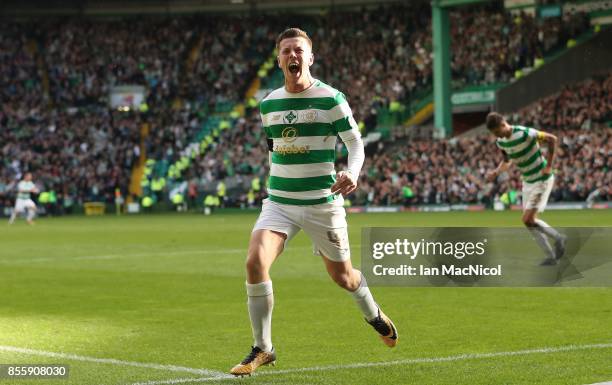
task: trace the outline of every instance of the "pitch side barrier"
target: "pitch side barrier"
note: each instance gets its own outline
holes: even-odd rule
[[[348,207],[346,210],[350,213],[382,213],[405,212],[439,212],[462,211],[484,211],[489,209],[485,205],[477,204],[441,204],[439,205],[428,205],[402,206],[360,206]],[[559,203],[549,203],[546,208],[548,210],[571,210],[594,209],[612,209],[612,202],[600,202],[589,204],[585,202],[561,202]],[[523,206],[517,205],[513,205],[509,207],[510,210],[521,211]],[[495,211],[503,211],[503,209]]]
[[[346,208],[347,212],[352,213],[385,213],[408,212],[440,212],[463,211],[479,211],[492,210],[481,204],[442,204],[437,205],[393,206],[355,206]],[[549,203],[545,209],[550,210],[612,209],[612,202],[600,202],[589,204],[585,202],[564,202],[562,203]],[[172,204],[157,204],[152,210],[144,210],[137,204],[133,204],[135,208],[126,212],[126,214],[137,214],[142,212],[163,214],[176,211]],[[215,212],[222,213],[238,213],[246,211],[260,211],[260,206],[246,208],[232,207],[215,209]],[[84,215],[84,210],[82,205],[75,205],[70,212],[62,213],[60,215]],[[0,217],[8,217],[11,213],[12,207],[6,206],[0,210]],[[106,213],[111,215],[115,213],[115,206],[108,204],[106,207]],[[522,211],[522,207],[519,205],[513,205],[504,210]],[[43,206],[38,206],[38,215],[48,215]],[[201,211],[201,206],[196,206],[189,211]]]
[[[361,246],[361,269],[369,286],[456,287],[610,287],[612,283],[612,252],[609,246],[609,240],[612,236],[612,227],[590,227],[556,228],[563,236],[563,246],[558,250],[555,242],[555,258],[546,255],[526,228],[493,228],[471,227],[425,228],[403,227],[366,227],[362,229]]]

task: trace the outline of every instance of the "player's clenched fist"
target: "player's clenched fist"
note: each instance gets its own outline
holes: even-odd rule
[[[357,186],[357,179],[351,172],[347,170],[348,171],[341,171],[336,174],[337,178],[335,183],[331,187],[331,193],[337,193],[341,194],[345,196],[351,193],[356,190]]]

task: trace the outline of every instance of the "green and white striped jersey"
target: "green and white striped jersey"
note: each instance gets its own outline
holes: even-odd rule
[[[496,142],[497,146],[502,149],[520,170],[524,182],[531,183],[547,180],[553,174],[543,174],[543,171],[547,164],[547,162],[540,149],[538,138],[539,131],[531,128],[520,126],[512,126],[512,133],[510,137],[506,138],[498,138]]]
[[[335,156],[336,138],[338,134],[344,142],[361,136],[345,97],[343,93],[316,79],[311,87],[299,93],[288,93],[284,87],[275,90],[261,101],[260,110],[263,126],[268,138],[273,140],[270,173],[267,189],[270,200],[283,204],[302,205],[313,205],[333,201],[337,196],[331,193],[330,187],[335,183]]]
[[[31,199],[31,192],[35,187],[34,183],[30,181],[21,181],[18,183],[17,190],[18,190],[17,199],[19,199],[26,200]]]

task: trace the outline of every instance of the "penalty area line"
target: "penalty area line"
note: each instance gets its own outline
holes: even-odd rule
[[[540,354],[546,354],[586,350],[605,349],[612,348],[612,343],[602,343],[598,344],[576,345],[570,345],[555,347],[547,347],[514,351],[508,351],[484,353],[472,353],[441,357],[418,358],[398,360],[382,362],[369,362],[338,365],[320,366],[278,370],[273,369],[255,373],[254,372],[253,377],[260,376],[301,373],[306,372],[329,371],[360,368],[379,367],[402,365],[451,362],[484,359],[500,357],[507,357]],[[175,384],[217,381],[237,378],[233,376],[224,375],[223,377],[213,378],[208,377],[198,378],[180,378],[168,380],[152,381],[134,383],[130,385],[171,385]]]
[[[228,375],[219,371],[204,369],[191,368],[173,365],[127,361],[105,358],[99,358],[65,353],[44,351],[17,347],[0,345],[0,351],[19,353],[21,354],[57,358],[70,360],[122,366],[128,366],[142,368],[153,369],[165,371],[191,373],[205,376],[209,379],[219,379],[228,376]]]

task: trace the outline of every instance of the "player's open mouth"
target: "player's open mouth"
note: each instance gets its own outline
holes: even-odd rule
[[[289,72],[294,73],[294,74],[299,72],[300,68],[298,63],[294,62],[293,63],[289,63],[288,68]]]

